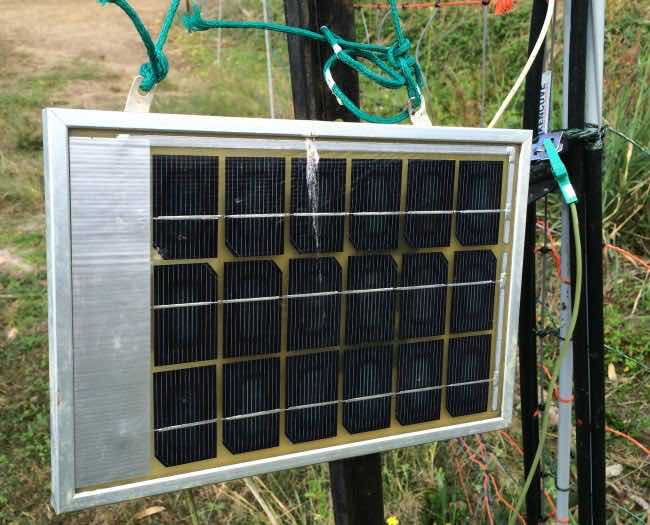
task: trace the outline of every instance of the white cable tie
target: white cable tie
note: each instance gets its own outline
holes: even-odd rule
[[[338,55],[341,51],[343,51],[342,47],[337,43],[334,43],[332,46],[334,53]]]

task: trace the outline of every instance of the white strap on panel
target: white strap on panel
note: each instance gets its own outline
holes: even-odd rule
[[[143,76],[136,76],[133,81],[127,97],[124,112],[149,113],[153,101],[154,95],[155,87],[147,93],[145,93],[140,90],[140,86],[143,79]]]

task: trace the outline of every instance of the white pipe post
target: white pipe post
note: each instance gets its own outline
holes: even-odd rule
[[[563,71],[562,75],[563,83],[563,89],[562,93],[563,97],[562,114],[562,125],[564,129],[568,128],[568,113],[569,105],[568,101],[569,95],[569,82],[570,72],[569,74],[570,50],[571,20],[572,3],[571,0],[564,0],[563,33]]]
[[[557,491],[556,504],[557,508],[556,519],[558,524],[565,524],[569,522],[569,495],[571,458],[573,391],[573,344],[571,343],[561,366],[559,377],[559,395],[557,453],[557,474],[556,483]],[[562,229],[561,238],[560,299],[561,303],[560,316],[560,336],[562,342],[566,336],[572,312],[571,305],[572,286],[570,282],[571,250],[571,222],[568,205],[563,204],[561,217]],[[547,400],[548,404],[552,400]]]
[[[269,102],[269,109],[271,118],[275,118],[274,95],[272,71],[271,50],[270,35],[268,30],[265,30],[266,64],[267,62],[267,82]],[[267,0],[262,0],[263,14],[264,22],[269,22],[268,13]]]
[[[564,524],[569,522],[570,472],[571,463],[572,413],[573,402],[567,401],[573,398],[573,344],[570,342],[569,348],[561,365],[558,383],[559,398],[565,402],[559,402],[558,416],[557,461],[556,484],[557,489],[556,504],[556,524]],[[571,294],[572,288],[570,282],[571,250],[571,223],[568,206],[563,202],[561,212],[561,239],[560,298],[561,302],[560,317],[560,337],[563,342],[571,317]],[[563,93],[562,128],[568,128],[568,99],[571,24],[571,0],[564,0],[563,64]]]
[[[589,4],[589,18],[587,28],[586,82],[585,115],[585,122],[600,126],[602,122],[603,90],[604,48],[605,20],[605,0],[592,0]]]

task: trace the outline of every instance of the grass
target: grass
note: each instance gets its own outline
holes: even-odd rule
[[[48,507],[49,473],[46,280],[43,237],[40,111],[46,105],[76,105],[75,91],[91,85],[106,97],[104,107],[120,108],[117,95],[102,86],[116,74],[74,55],[50,70],[29,68],[31,58],[0,42],[0,55],[10,57],[0,84],[0,327],[0,506],[0,523],[146,523],[332,524],[327,467],[319,465],[56,517]],[[215,63],[216,36],[212,34],[187,35],[174,30],[170,44],[173,73],[156,96],[155,110],[180,113],[261,116],[268,114],[262,33],[224,32],[223,60],[219,67]],[[648,408],[650,404],[650,322],[649,274],[611,249],[606,253],[606,341],[611,348],[606,358],[617,374],[607,381],[607,423],[646,444],[650,443]],[[386,514],[397,516],[402,524],[480,523],[486,521],[482,504],[486,477],[458,440],[385,453],[383,470]],[[477,125],[480,120],[478,69],[480,63],[479,10],[468,9],[443,9],[424,39],[422,59],[427,79],[427,103],[435,123]],[[642,0],[608,2],[608,22],[605,115],[610,125],[638,139],[642,144],[650,144],[650,44],[647,6]],[[650,162],[618,137],[609,134],[605,154],[605,236],[607,241],[647,259],[649,255],[650,216],[647,212],[650,175]],[[489,120],[524,60],[530,1],[526,0],[509,17],[491,18],[489,86],[485,115]],[[608,462],[623,465],[623,474],[608,481],[609,523],[642,523],[648,516],[636,499],[650,492],[649,464],[638,449],[619,437],[608,441]],[[501,434],[491,434],[465,443],[487,468],[506,500],[512,501],[521,483],[521,459]],[[277,115],[292,117],[285,36],[272,35]],[[404,105],[403,94],[381,91],[363,81],[363,106],[388,115]],[[226,4],[226,16],[258,18],[258,4],[250,0]],[[428,12],[406,13],[403,23],[415,43]],[[508,513],[487,478],[495,523],[503,523]],[[521,121],[519,96],[502,124],[517,127]],[[550,274],[551,313],[557,315],[557,280]],[[272,1],[273,19],[282,20],[281,1]],[[557,239],[557,206],[552,206],[550,220]],[[545,471],[554,472],[553,453],[545,456]],[[374,38],[378,21],[376,13],[367,17]],[[561,52],[557,44],[554,70],[561,70]],[[555,493],[552,477],[546,477],[545,486],[551,496]],[[549,343],[545,355],[550,361],[558,347]],[[554,120],[558,121],[560,96],[555,97]]]

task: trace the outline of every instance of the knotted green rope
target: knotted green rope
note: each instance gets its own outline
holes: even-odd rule
[[[202,31],[221,28],[238,29],[258,29],[279,32],[311,39],[329,44],[334,52],[326,61],[323,68],[323,76],[330,90],[347,109],[360,119],[375,123],[398,123],[410,117],[409,107],[390,117],[377,116],[365,112],[352,101],[335,82],[330,70],[337,61],[342,62],[370,80],[385,88],[396,90],[406,86],[411,111],[417,110],[422,103],[421,87],[423,83],[422,72],[415,58],[410,54],[411,44],[402,29],[397,6],[397,0],[390,0],[390,12],[395,31],[395,40],[391,46],[385,46],[348,41],[335,34],[327,26],[320,27],[320,33],[301,28],[272,23],[249,21],[206,20],[202,17],[200,8],[195,4],[191,14],[184,16],[183,23],[189,31]],[[356,58],[366,59],[379,69],[381,73],[375,71]]]
[[[143,92],[148,92],[166,77],[169,70],[169,65],[168,60],[164,52],[164,48],[172,24],[179,6],[180,0],[171,0],[167,13],[163,21],[162,27],[157,41],[155,45],[149,32],[137,13],[131,6],[127,0],[98,0],[100,4],[104,5],[108,3],[114,4],[121,8],[130,19],[140,36],[146,49],[148,55],[149,61],[140,67],[140,75],[144,78],[139,87]]]

